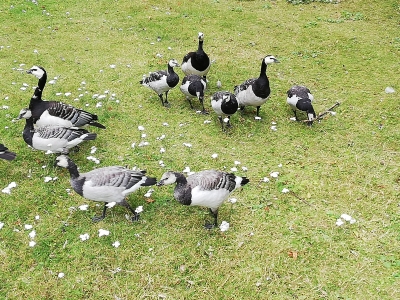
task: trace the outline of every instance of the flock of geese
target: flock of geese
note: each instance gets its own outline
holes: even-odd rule
[[[47,80],[47,73],[43,67],[34,66],[26,72],[37,77],[39,82],[30,100],[29,106],[21,110],[18,119],[25,118],[25,126],[23,132],[23,140],[32,148],[50,153],[59,153],[55,165],[68,169],[70,176],[70,182],[74,191],[86,199],[104,203],[103,214],[92,219],[96,222],[102,220],[106,215],[107,208],[115,204],[124,206],[133,214],[132,221],[138,220],[140,213],[133,209],[125,199],[130,194],[143,186],[176,184],[174,191],[174,199],[185,205],[208,207],[214,222],[206,222],[205,228],[212,228],[218,226],[218,209],[233,191],[249,183],[248,178],[217,170],[207,170],[195,173],[186,177],[182,173],[170,171],[163,174],[160,180],[147,176],[145,171],[133,170],[119,166],[101,167],[85,173],[80,173],[77,166],[68,155],[70,149],[85,141],[96,139],[97,134],[89,132],[86,125],[107,129],[98,120],[97,115],[58,101],[48,101],[41,99]],[[157,93],[163,106],[169,107],[168,92],[181,81],[173,69],[180,66],[185,75],[179,88],[193,109],[192,99],[197,98],[202,106],[201,113],[207,114],[204,104],[204,93],[207,86],[207,75],[211,66],[211,61],[203,49],[204,35],[201,31],[198,35],[198,49],[185,55],[181,65],[174,59],[169,60],[167,69],[150,73],[139,82]],[[274,56],[269,55],[262,59],[259,78],[251,78],[234,87],[234,92],[220,91],[213,94],[211,98],[211,106],[217,115],[223,130],[230,126],[230,116],[249,105],[257,108],[255,119],[260,119],[259,111],[270,95],[269,80],[266,73],[267,65],[280,62]],[[297,111],[306,112],[309,126],[316,117],[312,104],[313,97],[309,89],[303,86],[293,86],[287,93],[287,102],[292,109],[297,121]],[[9,150],[4,145],[0,143],[0,158],[12,161],[17,155]]]

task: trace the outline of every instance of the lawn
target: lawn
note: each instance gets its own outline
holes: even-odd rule
[[[0,299],[365,299],[400,299],[400,197],[399,146],[400,36],[399,29],[400,3],[394,0],[380,1],[343,0],[336,3],[293,4],[300,1],[265,1],[193,0],[141,1],[7,0],[0,4],[1,33],[0,38],[0,141],[17,154],[15,161],[0,160],[0,190],[15,182],[16,186],[0,193]],[[207,230],[202,226],[209,213],[205,208],[183,206],[173,199],[173,186],[155,187],[150,197],[145,196],[149,188],[143,188],[128,197],[131,207],[143,206],[140,221],[133,223],[126,219],[124,207],[112,207],[103,221],[94,224],[90,218],[101,213],[102,205],[86,200],[70,189],[68,170],[54,167],[55,156],[28,148],[22,138],[24,121],[16,119],[21,108],[27,107],[38,80],[25,72],[33,65],[44,66],[49,76],[43,95],[45,99],[62,101],[97,114],[107,129],[86,128],[98,134],[97,140],[81,144],[79,151],[69,154],[83,172],[105,166],[118,165],[146,169],[149,176],[160,178],[165,171],[218,169],[249,177],[250,183],[231,195],[238,201],[221,205],[218,222],[229,221],[229,229],[223,232],[218,228]],[[167,68],[168,59],[175,58],[179,63],[187,52],[196,50],[198,31],[204,32],[204,48],[213,62],[209,73],[205,105],[210,115],[197,114],[190,106],[178,86],[169,93],[170,108],[162,107],[157,94],[139,84],[143,74]],[[249,107],[231,117],[232,128],[224,133],[210,103],[210,96],[218,90],[217,81],[222,83],[222,90],[233,91],[234,86],[259,74],[262,59],[270,53],[281,61],[267,68],[272,93],[260,111],[261,120],[255,120],[255,108]],[[294,84],[306,85],[315,96],[314,107],[318,115],[339,101],[339,107],[311,126],[290,120],[293,114],[286,102],[286,91]],[[343,213],[355,220],[338,226],[337,221]],[[100,229],[108,230],[109,235],[99,236]],[[198,101],[192,101],[196,109],[202,108]],[[176,68],[181,79],[185,76]]]

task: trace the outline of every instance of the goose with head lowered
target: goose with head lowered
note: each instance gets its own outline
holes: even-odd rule
[[[304,86],[300,85],[295,85],[290,88],[287,92],[287,102],[293,110],[296,121],[298,121],[297,114],[296,112],[299,111],[305,112],[307,114],[308,122],[307,122],[310,127],[313,123],[314,119],[316,118],[316,114],[312,104],[314,97],[308,88]]]
[[[8,148],[4,145],[0,143],[0,158],[3,159],[8,160],[10,161],[15,159],[16,158],[16,154],[15,153],[8,150]]]
[[[178,74],[174,71],[173,67],[179,67],[178,63],[174,58],[168,62],[168,67],[167,71],[163,70],[149,73],[149,76],[143,78],[139,83],[150,88],[157,93],[160,99],[163,106],[169,107],[169,103],[167,98],[169,90],[175,87],[179,82],[179,78]],[[165,100],[164,102],[163,95],[165,92]]]
[[[130,194],[134,192],[143,186],[151,186],[157,183],[156,178],[146,177],[146,171],[140,171],[132,170],[119,166],[112,166],[95,169],[86,173],[79,173],[77,165],[67,156],[61,155],[56,158],[56,165],[60,167],[67,168],[70,174],[70,184],[76,193],[89,200],[100,202],[104,202],[103,215],[92,218],[95,223],[105,218],[107,208],[109,203],[114,203],[125,207],[133,213],[132,221],[138,220],[139,214],[129,204],[125,199]]]
[[[218,209],[222,204],[234,190],[245,185],[250,181],[245,177],[235,176],[234,174],[215,170],[205,170],[185,177],[182,173],[170,171],[163,174],[160,180],[157,184],[159,186],[167,185],[176,183],[174,191],[174,198],[183,205],[194,206],[201,206],[208,207],[213,219],[213,223],[206,223],[205,227],[208,229],[218,226]]]
[[[98,119],[97,115],[91,113],[74,107],[74,106],[57,101],[47,101],[42,99],[42,95],[47,79],[47,73],[43,67],[34,66],[26,72],[35,76],[38,78],[38,86],[35,90],[30,102],[28,110],[34,121],[35,126],[39,127],[50,126],[75,127],[81,127],[85,125],[89,125],[104,129],[105,129],[105,126],[97,122]]]
[[[180,87],[181,92],[185,95],[192,109],[194,109],[193,105],[192,104],[191,99],[198,98],[202,106],[202,110],[201,113],[204,114],[208,114],[204,107],[204,92],[206,88],[206,79],[197,75],[188,75],[183,78],[182,83]]]
[[[209,58],[207,54],[203,51],[204,34],[199,31],[198,36],[199,43],[198,44],[198,48],[196,52],[190,52],[184,56],[183,61],[181,65],[182,72],[186,75],[190,75],[192,74],[200,76],[206,76],[210,69],[211,63]]]
[[[211,99],[211,105],[213,109],[217,115],[222,127],[223,132],[224,130],[224,122],[226,123],[226,127],[231,127],[230,120],[230,116],[234,114],[238,109],[238,102],[235,95],[227,91],[221,92],[215,92]],[[225,119],[222,117],[225,116]]]
[[[267,65],[274,63],[280,63],[273,55],[268,55],[262,59],[260,74],[258,78],[252,78],[247,80],[241,84],[234,87],[234,94],[235,94],[239,104],[239,108],[243,111],[246,106],[255,106],[257,110],[255,119],[260,119],[259,114],[260,107],[268,100],[271,91],[270,88],[269,80],[266,73],[267,69]]]
[[[37,150],[45,151],[49,153],[61,153],[65,154],[69,153],[69,150],[83,142],[96,139],[97,135],[96,133],[91,133],[84,129],[72,128],[53,126],[34,128],[33,119],[28,117],[23,132],[23,139],[28,145]]]

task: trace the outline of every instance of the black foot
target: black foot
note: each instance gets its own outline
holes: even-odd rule
[[[205,110],[203,110],[202,109],[201,114],[206,115],[208,115],[210,113]]]
[[[169,108],[170,108],[170,103],[168,102],[164,102],[163,105],[164,107]]]
[[[140,215],[141,214],[136,214],[134,215],[133,215],[131,219],[133,221],[131,222],[135,222],[139,221]]]
[[[216,227],[215,224],[211,223],[206,221],[204,227],[205,229],[210,230],[215,228]]]
[[[98,222],[104,219],[106,217],[102,216],[96,216],[92,218],[93,223],[94,222]]]

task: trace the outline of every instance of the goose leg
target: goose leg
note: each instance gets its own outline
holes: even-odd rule
[[[218,116],[218,118],[222,127],[222,129],[224,132],[224,128],[222,116]]]
[[[205,228],[208,229],[212,229],[216,227],[218,227],[217,219],[218,215],[218,208],[215,212],[210,208],[209,210],[211,215],[213,216],[214,220],[214,222],[213,223],[209,223],[208,220],[205,224]]]
[[[257,109],[256,114],[257,117],[259,117],[259,114],[260,106],[257,106],[256,109]]]
[[[169,91],[166,91],[165,94],[165,100],[163,104],[165,107],[170,107],[170,105],[167,99],[167,96]]]
[[[201,113],[203,114],[207,114],[209,113],[205,110],[203,98],[199,98],[199,100],[201,104],[203,109],[202,109]]]
[[[160,94],[158,95],[160,99],[163,106],[164,106],[163,94]]]
[[[293,110],[296,121],[298,121],[296,110]]]
[[[120,203],[120,205],[125,207],[133,213],[132,220],[131,218],[132,222],[138,221],[140,216],[141,215],[137,213],[129,204],[129,203],[124,200],[124,201]]]
[[[98,222],[104,219],[106,214],[107,206],[105,206],[109,203],[105,203],[103,209],[102,215],[100,216],[96,216],[92,218],[93,223],[94,222]]]
[[[189,102],[191,109],[195,109],[194,108],[189,97],[187,97],[187,99]]]

